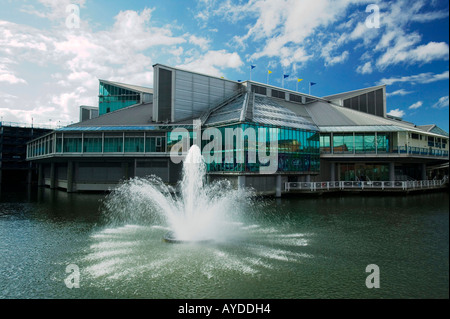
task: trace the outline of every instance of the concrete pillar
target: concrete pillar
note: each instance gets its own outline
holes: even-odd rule
[[[67,172],[67,192],[70,193],[74,191],[73,188],[74,167],[74,165],[73,161],[68,161]]]
[[[389,165],[389,180],[391,181],[395,181],[395,164],[394,162],[390,162]]]
[[[307,175],[306,176],[306,182],[311,182],[311,175],[309,174]]]
[[[129,179],[129,166],[127,162],[122,162],[122,171],[123,179],[125,180]]]
[[[282,180],[281,175],[276,175],[276,196],[277,198],[281,197],[282,185]]]
[[[427,179],[426,168],[426,164],[424,163],[422,163],[421,168],[421,180],[427,180],[428,178]]]
[[[31,185],[32,181],[32,168],[28,168],[27,173],[27,184]]]
[[[56,187],[55,170],[55,164],[53,161],[50,165],[50,188],[53,189]]]
[[[336,179],[336,173],[335,171],[336,165],[333,161],[330,165],[330,181],[335,181]]]
[[[44,164],[40,163],[38,165],[38,186],[44,186],[44,182],[43,169],[43,165]]]
[[[246,186],[246,176],[244,175],[240,175],[239,174],[237,183],[238,185],[238,189],[244,189]]]

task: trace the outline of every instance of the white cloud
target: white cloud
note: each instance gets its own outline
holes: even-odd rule
[[[421,84],[425,84],[434,82],[442,80],[449,80],[449,71],[446,71],[440,74],[434,74],[430,72],[415,75],[399,77],[384,78],[377,82],[377,85],[381,85],[385,84],[387,85],[391,85],[395,83],[400,83]]]
[[[445,97],[441,97],[432,107],[434,108],[441,109],[449,106],[449,96],[443,96]]]
[[[377,61],[377,66],[383,69],[388,66],[400,63],[410,64],[423,63],[428,63],[435,60],[448,60],[449,56],[449,47],[447,43],[441,42],[438,43],[434,42],[430,42],[426,45],[422,45],[412,48],[416,41],[416,40],[410,38],[408,43],[408,39],[405,37],[400,39],[394,47],[389,48]]]
[[[35,5],[30,4],[26,4],[22,5],[21,11],[27,13],[38,16],[38,17],[45,18],[55,21],[56,20],[65,21],[67,17],[70,12],[65,11],[69,5],[77,5],[81,8],[83,8],[85,4],[86,0],[38,0],[38,3],[40,3],[36,9]]]
[[[419,101],[409,106],[408,109],[413,110],[420,108],[423,104],[423,102],[421,101]]]
[[[208,39],[200,37],[194,36],[196,35],[191,35],[189,38],[189,43],[199,46],[201,49],[206,50],[208,49],[211,41]]]
[[[201,56],[196,56],[186,61],[182,64],[178,65],[178,67],[188,70],[215,76],[223,76],[223,70],[229,68],[234,69],[238,69],[244,64],[240,57],[236,52],[230,53],[224,50],[219,50],[217,51],[209,51],[205,54]]]
[[[158,26],[152,19],[155,9],[144,9],[138,12],[131,10],[121,11],[114,17],[114,23],[109,29],[93,30],[86,20],[75,30],[60,25],[66,20],[58,18],[58,14],[64,12],[63,19],[66,15],[65,10],[68,3],[77,3],[83,5],[85,1],[61,1],[41,0],[45,8],[38,4],[22,8],[23,10],[54,22],[55,26],[49,31],[0,20],[0,54],[5,56],[0,58],[0,83],[5,82],[13,84],[27,83],[28,78],[17,71],[18,67],[31,62],[32,67],[41,66],[38,72],[44,76],[39,80],[45,84],[45,90],[39,91],[40,103],[35,103],[36,96],[30,92],[41,86],[30,83],[30,90],[21,95],[21,103],[14,112],[3,110],[3,114],[7,114],[16,119],[21,116],[25,119],[38,118],[45,115],[39,115],[35,105],[39,104],[40,110],[58,110],[58,116],[65,121],[78,119],[79,105],[97,105],[98,78],[151,87],[153,83],[153,65],[156,58],[163,55],[166,60],[172,59],[195,71],[222,76],[228,68],[238,69],[243,63],[238,54],[224,50],[207,51],[211,40],[194,34],[184,34],[182,28],[175,25]],[[204,50],[201,55],[194,47]],[[185,49],[193,46],[192,50]]]
[[[372,65],[370,61],[368,62],[367,62],[363,65],[362,66],[358,66],[356,70],[358,72],[356,73],[365,74],[371,74],[373,71]]]
[[[405,112],[404,111],[397,108],[397,109],[392,110],[386,114],[389,115],[396,117],[402,118],[405,114]]]
[[[10,84],[19,84],[21,83],[25,84],[27,83],[24,79],[17,77],[14,71],[12,71],[10,65],[12,64],[16,64],[14,61],[8,58],[0,58],[0,82],[6,82]]]
[[[399,89],[401,90],[397,90],[393,92],[387,93],[386,92],[386,96],[403,96],[413,93],[412,91],[407,91],[403,89]]]

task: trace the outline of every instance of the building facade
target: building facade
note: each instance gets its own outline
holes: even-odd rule
[[[386,86],[378,86],[321,98],[251,81],[237,82],[157,64],[154,68],[154,89],[100,80],[99,109],[100,116],[56,130],[28,144],[27,159],[39,165],[39,184],[71,191],[108,190],[124,179],[157,174],[165,183],[176,184],[181,175],[181,164],[172,161],[173,148],[183,140],[183,131],[185,140],[190,146],[197,141],[204,151],[210,141],[211,132],[216,132],[215,145],[221,146],[202,154],[208,158],[207,165],[209,181],[226,178],[239,187],[252,187],[262,194],[281,194],[285,189],[285,183],[335,181],[389,181],[426,180],[434,178],[431,167],[448,167],[448,133],[433,125],[418,126],[386,115]],[[272,163],[255,160],[254,155],[277,154]],[[269,173],[264,169],[275,162],[277,167]]]
[[[36,165],[34,163],[27,161],[27,142],[28,142],[53,131],[51,129],[29,126],[18,123],[0,122],[0,189],[5,190],[12,187],[32,181],[35,174]]]

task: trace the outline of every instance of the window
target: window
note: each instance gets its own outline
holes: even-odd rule
[[[285,99],[285,92],[280,91],[276,90],[273,90],[272,88],[272,97],[283,99]]]
[[[289,93],[289,98],[291,102],[295,102],[302,103],[302,97],[300,95],[290,94]]]
[[[82,138],[80,137],[68,137],[64,136],[63,147],[63,152],[68,153],[74,153],[81,152]]]
[[[257,93],[255,94],[267,95],[267,89],[264,87],[253,85],[251,87],[252,92]]]
[[[172,116],[172,71],[161,68],[159,69],[158,90],[158,116],[157,121],[170,121]]]
[[[147,136],[145,142],[145,148],[146,152],[165,152],[165,137],[163,136],[153,136],[151,137]]]
[[[104,137],[104,152],[122,152],[123,146],[123,137],[118,135],[114,136],[115,135],[109,135]]]
[[[90,135],[86,135],[84,136],[83,147],[83,152],[89,153],[93,153],[98,152],[98,153],[102,152],[102,137],[97,135],[98,136],[93,135],[89,136]]]
[[[412,133],[411,136],[412,139],[417,139],[418,141],[419,137],[419,134],[415,133]]]
[[[125,147],[124,145],[125,152],[144,152],[144,139],[143,135],[139,136],[139,135],[135,136],[126,136],[125,139]]]

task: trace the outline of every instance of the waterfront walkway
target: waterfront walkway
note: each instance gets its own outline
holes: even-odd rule
[[[317,192],[329,192],[348,191],[359,192],[363,191],[376,192],[383,191],[387,192],[398,191],[402,192],[419,191],[435,189],[440,189],[448,187],[448,177],[445,177],[441,180],[404,181],[339,181],[317,182],[285,182],[285,192],[302,192],[306,193]]]

